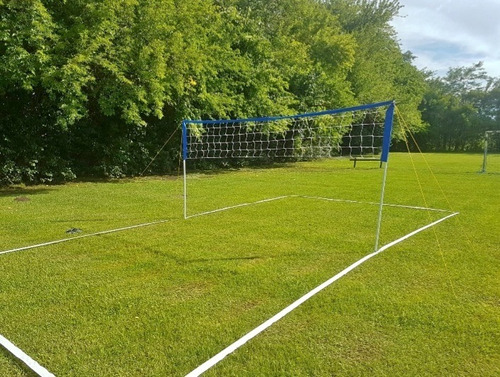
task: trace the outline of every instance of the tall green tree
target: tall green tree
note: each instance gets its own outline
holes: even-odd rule
[[[421,107],[423,119],[430,125],[427,131],[418,137],[425,149],[440,151],[480,151],[485,130],[500,130],[500,80],[488,76],[481,62],[467,67],[450,68],[445,77],[436,77],[431,75],[428,80],[428,90],[425,95]]]
[[[425,90],[425,75],[412,64],[414,57],[410,52],[402,52],[398,42],[397,35],[390,23],[397,16],[402,7],[398,0],[327,0],[325,2],[332,13],[338,16],[344,30],[355,38],[357,46],[355,53],[354,64],[347,78],[358,103],[363,103],[395,99],[405,118],[405,122],[416,132],[424,127],[418,108]]]
[[[261,29],[262,38],[269,42],[272,52],[270,60],[279,70],[289,93],[293,96],[295,104],[292,108],[296,111],[305,111],[313,109],[339,107],[348,105],[354,102],[347,75],[354,63],[355,42],[353,38],[342,31],[341,25],[337,17],[329,12],[323,4],[315,1],[293,0],[272,1],[252,0],[242,0],[237,3],[240,10],[248,21],[255,23],[255,30]]]
[[[58,109],[46,88],[45,80],[54,63],[53,49],[58,42],[55,22],[41,0],[18,1],[4,1],[0,6],[0,105],[2,109],[0,113],[0,183],[10,183],[18,181],[34,181],[40,179],[50,180],[55,174],[73,176],[59,154],[59,150],[64,149],[64,145],[58,141],[62,130],[55,124]]]

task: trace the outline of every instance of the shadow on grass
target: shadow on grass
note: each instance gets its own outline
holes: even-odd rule
[[[12,187],[6,187],[0,188],[0,197],[13,197],[26,196],[35,195],[46,194],[52,191],[53,189],[46,187],[32,187],[34,188],[26,187],[18,187],[14,186]]]
[[[191,263],[195,263],[216,262],[232,261],[245,260],[255,260],[262,259],[262,257],[258,256],[249,256],[245,257],[237,257],[217,258],[205,258],[185,260],[183,262],[186,264]]]
[[[90,222],[94,223],[95,222],[102,222],[109,221],[109,219],[103,218],[86,218],[88,219],[82,218],[64,218],[62,219],[52,220],[49,222],[54,223],[73,223]]]
[[[90,176],[82,176],[75,179],[68,183],[86,183],[121,184],[133,182],[137,180],[157,180],[157,179],[169,181],[178,180],[176,179],[182,178],[182,171],[178,172],[174,172],[162,174],[153,174],[137,175],[125,176],[117,178],[108,177]]]
[[[218,162],[194,161],[188,160],[187,168],[188,174],[192,173],[209,176],[223,175],[240,171],[273,170],[281,169],[282,170],[291,169],[297,167],[298,165],[310,163],[312,164],[324,161],[330,161],[335,160],[339,163],[334,166],[330,165],[324,168],[313,167],[312,169],[319,171],[346,170],[350,170],[354,169],[352,164],[345,158],[334,158],[330,159],[324,158],[326,159],[296,160],[270,161],[266,160],[233,161],[225,160]],[[357,167],[358,170],[364,170],[373,169],[372,165],[364,167]],[[375,168],[379,168],[377,165]]]
[[[91,183],[100,184],[98,183],[107,184],[120,184],[132,182],[136,180],[154,180],[159,179],[169,181],[176,180],[182,178],[182,171],[179,172],[162,174],[138,175],[125,176],[117,178],[93,176],[80,176],[72,180],[65,182],[54,182],[35,184],[26,183],[26,184],[21,183],[0,185],[0,196],[8,196],[20,194],[35,194],[41,192],[49,191],[56,187],[63,187],[66,185]]]
[[[153,246],[146,246],[143,242],[139,241],[135,241],[120,239],[118,242],[128,245],[141,250],[148,253],[170,260],[179,265],[184,265],[196,263],[219,262],[229,261],[248,260],[254,260],[263,259],[263,257],[254,255],[253,256],[231,257],[205,258],[201,258],[191,259],[180,256],[174,253],[169,252],[164,249],[161,242],[157,247]]]

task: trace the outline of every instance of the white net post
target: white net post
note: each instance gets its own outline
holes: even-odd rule
[[[187,139],[187,128],[186,123],[184,120],[182,123],[182,149],[183,171],[183,211],[184,219],[187,219],[187,169],[186,165],[187,155],[187,150],[188,146]]]
[[[500,136],[500,130],[493,130],[489,131],[486,131],[485,134],[484,146],[483,161],[481,173],[486,173],[487,169],[488,154],[488,150],[490,139],[494,136],[492,135],[499,134]]]
[[[487,163],[488,143],[488,138],[489,136],[487,131],[485,135],[484,148],[483,160],[482,169],[482,173],[486,173]]]
[[[380,236],[382,221],[382,215],[385,196],[385,190],[387,178],[388,166],[388,160],[392,131],[395,104],[391,103],[387,109],[385,114],[384,131],[383,146],[382,148],[381,163],[384,163],[384,170],[382,182],[379,210],[374,251],[377,252],[379,247]]]

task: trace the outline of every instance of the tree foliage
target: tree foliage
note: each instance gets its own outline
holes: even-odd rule
[[[410,52],[402,52],[399,46],[396,33],[389,23],[396,16],[402,7],[397,0],[327,0],[330,11],[338,15],[344,30],[348,31],[357,40],[357,45],[354,65],[347,78],[355,95],[356,102],[361,103],[390,99],[396,99],[399,107],[405,115],[406,121],[414,131],[418,132],[423,126],[418,108],[425,90],[425,76],[412,63],[413,57]]]
[[[500,130],[500,80],[488,76],[483,67],[483,63],[479,62],[468,67],[462,67],[450,68],[446,76],[442,78],[431,75],[428,80],[428,88],[421,105],[423,119],[429,124],[429,128],[418,137],[423,147],[428,150],[461,152],[466,151],[480,151],[482,147],[483,136],[487,130]]]
[[[412,64],[410,55],[400,51],[395,32],[388,24],[401,8],[397,0],[327,0],[72,0],[2,0],[0,4],[0,99],[3,111],[0,115],[0,179],[1,183],[65,181],[79,175],[122,176],[139,174],[184,118],[220,118],[288,114],[391,99],[397,100],[415,129],[421,127],[418,105],[424,89],[424,76]],[[147,172],[162,173],[175,169],[178,157],[179,134]]]

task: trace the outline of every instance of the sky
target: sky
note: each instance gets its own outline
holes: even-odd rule
[[[450,67],[470,66],[482,60],[488,75],[500,78],[500,0],[398,0],[403,7],[400,11],[400,15],[392,23],[397,32],[403,51],[410,50],[417,58],[413,63],[419,68],[425,68],[435,72],[438,76],[444,76]]]

